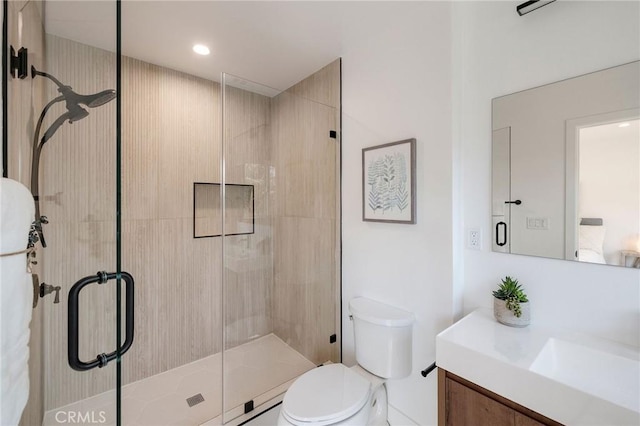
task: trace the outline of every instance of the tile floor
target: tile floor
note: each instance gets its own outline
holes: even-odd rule
[[[200,360],[124,386],[122,390],[122,424],[129,426],[193,426],[222,424],[222,355],[219,353]],[[225,422],[244,415],[244,403],[253,398],[255,407],[267,407],[271,403],[275,403],[298,376],[316,366],[274,335],[270,334],[228,350],[225,356]],[[47,412],[42,426],[50,426],[72,423],[78,425],[115,425],[115,391],[111,391]],[[205,401],[191,407],[187,404],[186,399],[201,393]]]

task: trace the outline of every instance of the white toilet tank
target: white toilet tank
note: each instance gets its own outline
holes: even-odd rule
[[[356,360],[360,366],[379,377],[391,379],[407,377],[412,372],[412,327],[414,320],[414,315],[410,312],[362,297],[351,299],[349,309],[354,321],[355,349]]]

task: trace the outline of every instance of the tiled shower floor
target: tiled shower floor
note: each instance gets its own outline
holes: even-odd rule
[[[219,353],[200,360],[124,386],[122,392],[122,424],[129,426],[197,426],[205,423],[209,425],[221,424],[222,384],[222,357]],[[284,393],[293,380],[303,373],[316,366],[275,336],[271,334],[228,350],[225,357],[225,403],[228,419],[243,414],[245,402],[253,399],[256,407]],[[51,426],[70,423],[69,413],[81,413],[84,421],[78,422],[78,414],[75,414],[75,424],[89,424],[115,425],[115,391],[111,391],[47,412],[42,426]],[[205,400],[190,408],[186,399],[201,393]]]

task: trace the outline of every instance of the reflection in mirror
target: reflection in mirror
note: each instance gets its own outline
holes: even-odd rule
[[[577,246],[579,261],[616,265],[622,262],[620,251],[637,249],[638,219],[638,207],[640,203],[640,182],[639,173],[640,146],[639,119],[592,126],[580,129],[578,139],[579,151],[578,164],[578,216],[581,220],[579,227]],[[596,219],[590,221],[585,218],[592,218]]]
[[[505,96],[493,100],[492,198],[493,246],[494,251],[640,268],[640,61],[631,63]]]

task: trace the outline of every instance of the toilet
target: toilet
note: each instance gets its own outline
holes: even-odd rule
[[[415,318],[412,313],[367,298],[360,297],[350,300],[349,308],[354,324],[356,366],[350,368],[342,364],[328,364],[309,371],[296,379],[285,394],[278,419],[278,425],[313,426],[340,425],[361,426],[378,426],[387,425],[387,394],[385,384],[385,380],[407,377],[412,371],[412,326]]]

